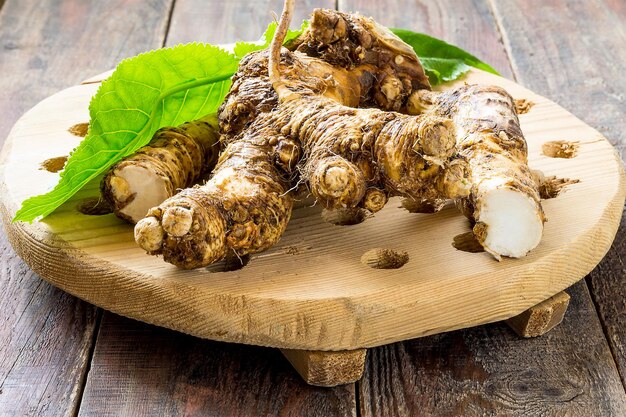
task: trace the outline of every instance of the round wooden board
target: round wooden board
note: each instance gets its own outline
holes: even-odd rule
[[[249,264],[239,271],[219,272],[220,266],[190,271],[180,270],[156,257],[147,256],[133,241],[132,227],[111,215],[91,216],[78,213],[77,204],[98,192],[96,183],[84,190],[43,221],[31,224],[10,222],[24,198],[44,192],[55,184],[59,175],[40,169],[43,160],[68,154],[82,139],[67,132],[69,127],[88,120],[88,102],[98,87],[98,78],[60,92],[38,104],[18,121],[7,139],[0,160],[0,209],[8,236],[18,254],[44,279],[68,292],[100,307],[132,318],[209,339],[305,350],[344,350],[373,346],[506,319],[561,291],[585,276],[607,252],[616,233],[624,203],[625,179],[621,161],[607,139],[556,104],[508,80],[479,71],[473,71],[461,82],[499,84],[518,99],[524,98],[536,104],[519,119],[528,142],[531,167],[547,174],[581,180],[556,198],[543,202],[548,219],[542,243],[525,258],[496,261],[486,253],[469,253],[457,250],[451,245],[454,236],[469,231],[468,221],[451,206],[434,215],[410,214],[399,207],[399,201],[392,199],[385,209],[363,223],[348,227],[334,226],[321,221],[319,206],[296,209],[284,238],[271,250],[253,256]],[[373,269],[361,263],[361,255],[372,248],[388,248],[409,252],[409,262],[398,270]],[[578,156],[571,159],[550,158],[542,154],[542,143],[557,140],[579,142]]]

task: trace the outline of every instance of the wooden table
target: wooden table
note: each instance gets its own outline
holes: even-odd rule
[[[520,339],[506,325],[499,323],[404,342],[369,350],[364,378],[359,383],[328,389],[306,385],[277,350],[207,341],[126,319],[96,308],[45,283],[15,255],[2,231],[0,240],[0,416],[36,415],[125,416],[193,415],[280,416],[559,415],[626,416],[626,268],[626,219],[624,215],[614,245],[600,265],[588,277],[568,290],[573,299],[563,323],[547,335],[534,339]],[[504,75],[553,100],[602,132],[626,159],[625,91],[626,41],[626,3],[614,0],[578,1],[552,0],[508,1],[484,0],[390,1],[370,0],[298,1],[296,18],[304,18],[313,7],[327,7],[370,14],[385,25],[414,29],[448,40],[489,62]],[[0,144],[21,114],[48,95],[115,66],[122,59],[153,48],[192,41],[227,42],[258,37],[274,12],[280,12],[281,0],[161,0],[143,1],[121,0],[0,0]]]

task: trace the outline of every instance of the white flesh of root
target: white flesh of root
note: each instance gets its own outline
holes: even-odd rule
[[[480,204],[480,211],[475,229],[486,251],[490,253],[498,260],[503,256],[519,258],[524,256],[538,245],[542,237],[543,225],[542,216],[539,208],[534,200],[523,193],[509,188],[498,188],[485,194]],[[481,226],[487,230],[480,232]]]
[[[120,201],[132,200],[123,207],[119,212],[131,219],[135,223],[144,218],[150,208],[157,206],[170,197],[165,180],[155,172],[140,166],[128,165],[116,170],[115,175],[112,180],[116,183],[112,188],[115,198]],[[137,193],[140,193],[141,198],[134,198]]]

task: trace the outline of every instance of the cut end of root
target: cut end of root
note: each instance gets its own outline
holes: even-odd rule
[[[353,207],[357,205],[362,199],[365,193],[365,180],[363,174],[360,169],[350,162],[338,156],[322,159],[312,176],[310,181],[312,193],[328,208]]]
[[[456,143],[455,125],[451,119],[445,118],[428,116],[419,124],[418,133],[423,154],[433,157],[437,157],[448,156],[454,151]],[[419,148],[414,150],[419,152]]]
[[[367,190],[363,199],[363,207],[373,213],[375,213],[379,211],[387,204],[388,198],[385,192],[375,188],[371,188]]]
[[[488,193],[483,199],[476,225],[474,227],[474,232],[478,240],[488,252],[498,259],[502,256],[517,258],[523,257],[538,245],[541,239],[543,230],[543,218],[541,210],[537,203],[533,199],[522,193],[508,188],[499,188]]]
[[[164,237],[164,231],[158,219],[151,216],[143,219],[138,222],[135,227],[134,232],[135,241],[139,244],[140,247],[150,253],[155,253],[160,252]]]
[[[108,196],[118,215],[135,223],[142,219],[147,213],[149,209],[158,205],[171,196],[167,182],[167,180],[153,171],[142,166],[129,164],[116,169],[112,175],[104,180],[110,182],[107,187],[110,191]]]
[[[193,222],[193,210],[182,207],[174,206],[166,209],[162,218],[162,227],[170,236],[181,237],[187,234],[191,229]]]

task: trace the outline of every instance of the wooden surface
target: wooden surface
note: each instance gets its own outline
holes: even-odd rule
[[[370,415],[371,402],[379,402],[376,415],[625,415],[624,393],[611,352],[624,371],[624,246],[626,223],[623,219],[613,248],[588,278],[595,305],[583,281],[575,286],[566,321],[544,337],[521,341],[504,325],[496,324],[444,334],[369,350],[366,378],[355,386],[330,389],[307,387],[276,350],[203,341],[105,313],[101,323],[94,320],[83,337],[49,340],[44,345],[59,352],[58,358],[78,358],[71,352],[85,340],[94,341],[93,368],[84,379],[68,379],[67,363],[48,356],[11,366],[23,352],[36,352],[34,337],[0,345],[0,415],[73,415],[81,403],[80,395],[70,396],[83,390],[81,413],[95,415],[105,407],[110,415],[150,415],[149,411],[167,402],[173,415]],[[625,18],[623,3],[614,1],[570,2],[551,1],[488,2],[484,1],[440,2],[387,2],[384,23],[424,30],[451,41],[494,64],[501,73],[518,78],[523,84],[561,104],[600,131],[624,153],[624,78],[612,76],[625,60],[623,31],[616,30]],[[158,45],[168,30],[150,19],[167,18],[169,8],[133,2],[135,9],[104,2],[97,12],[94,2],[72,7],[73,1],[39,2],[7,0],[0,12],[0,66],[2,70],[0,104],[0,142],[21,113],[49,94],[113,66],[118,59]],[[56,321],[49,331],[68,334],[79,325],[68,318],[88,305],[79,301],[61,303],[59,299],[76,300],[40,281],[15,255],[4,239],[0,241],[2,341],[9,333],[27,335],[36,322]],[[199,13],[186,13],[186,26],[198,31],[197,41],[207,38],[213,24],[194,19]],[[53,65],[45,70],[27,65],[33,56],[48,56]],[[358,9],[370,15],[379,2],[361,1]],[[186,7],[194,11],[193,2],[177,0],[173,18]],[[92,53],[97,38],[105,40],[109,48],[96,55]],[[196,7],[215,9],[224,2],[198,0]],[[78,32],[86,49],[68,48]],[[108,28],[125,18],[136,20],[109,33]],[[28,376],[34,373],[53,375],[51,383]],[[478,370],[473,357],[479,357],[488,376]],[[558,73],[560,86],[553,86],[551,74]],[[198,358],[201,353],[209,367],[202,367]],[[558,50],[536,52],[554,44]],[[341,2],[343,10],[354,9],[349,3]],[[410,372],[411,366],[418,370],[417,381]],[[220,398],[233,399],[232,404],[224,405]],[[223,21],[216,12],[216,25]],[[100,329],[96,340],[93,326]],[[14,374],[9,385],[6,374]],[[99,24],[84,25],[90,19]],[[143,369],[140,377],[133,369]],[[168,39],[178,36],[170,31]],[[385,352],[402,351],[401,355]]]
[[[615,150],[599,133],[552,102],[508,80],[475,69],[458,82],[500,85],[516,98],[534,103],[529,112],[519,117],[528,145],[530,166],[548,175],[578,180],[555,198],[542,202],[547,219],[541,244],[525,258],[495,261],[486,253],[469,253],[453,248],[452,239],[468,230],[467,219],[451,205],[435,215],[412,214],[400,208],[397,198],[366,222],[346,228],[323,222],[319,207],[296,208],[284,236],[271,250],[253,256],[244,268],[226,273],[222,264],[186,272],[147,254],[135,244],[131,225],[110,214],[96,215],[80,213],[82,202],[99,198],[99,182],[85,188],[43,221],[34,223],[10,222],[24,198],[43,193],[57,182],[59,174],[42,168],[42,162],[68,154],[83,139],[67,131],[71,127],[88,119],[88,104],[97,89],[97,82],[71,87],[44,100],[19,119],[7,139],[0,160],[0,214],[10,241],[18,254],[42,277],[62,289],[109,311],[207,339],[292,349],[315,350],[354,350],[511,318],[575,283],[593,269],[611,246],[623,207],[626,188],[625,175]],[[407,252],[409,262],[396,269],[373,268],[361,259],[374,247]],[[553,141],[556,130],[561,140],[577,144],[578,152],[573,158],[549,157],[543,146]]]

